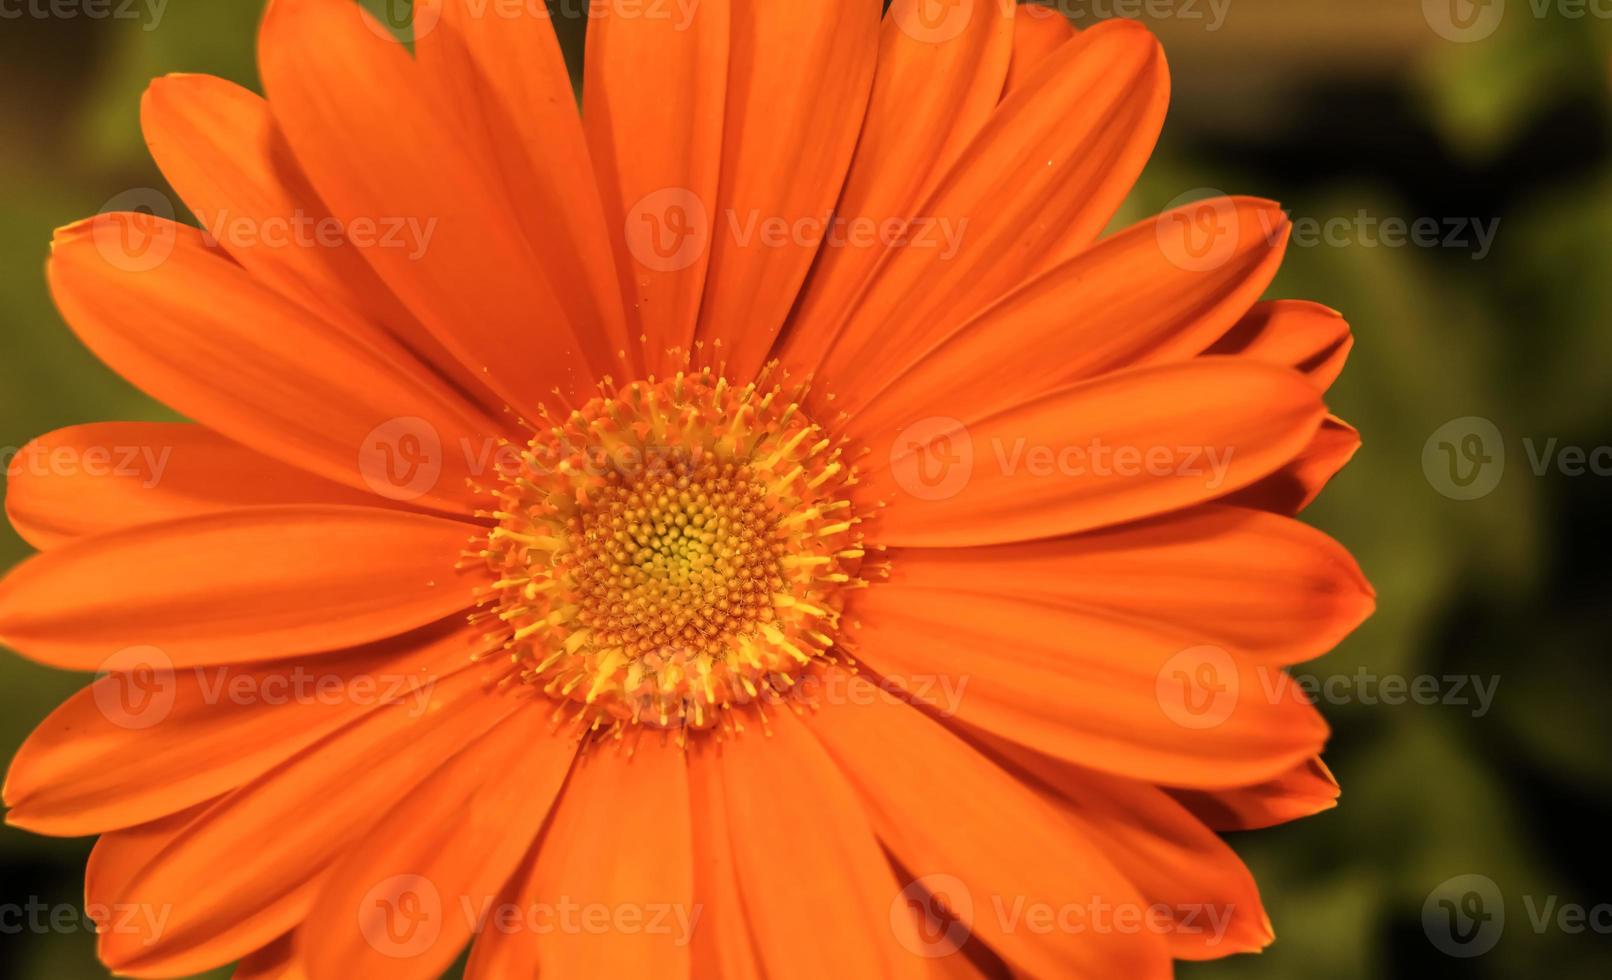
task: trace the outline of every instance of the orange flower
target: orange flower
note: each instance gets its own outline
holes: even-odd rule
[[[860,0],[594,3],[580,113],[542,4],[420,0],[412,54],[347,0],[274,0],[261,30],[263,98],[212,77],[170,76],[147,92],[143,120],[153,154],[203,229],[136,215],[103,216],[59,232],[48,271],[60,309],[87,345],[113,368],[197,424],[90,424],[45,436],[19,454],[6,503],[13,524],[43,551],[0,582],[0,640],[47,664],[105,674],[44,722],[14,760],[5,789],[9,823],[50,835],[101,834],[85,876],[104,963],[128,976],[182,976],[245,957],[237,976],[434,977],[471,942],[469,976],[1169,976],[1172,962],[1260,949],[1273,938],[1251,875],[1215,832],[1269,825],[1332,806],[1338,788],[1318,759],[1327,727],[1280,670],[1326,652],[1370,612],[1371,590],[1341,547],[1293,519],[1358,445],[1321,402],[1351,342],[1341,317],[1309,303],[1257,303],[1279,265],[1288,226],[1274,203],[1216,198],[1098,240],[1154,146],[1168,102],[1165,62],[1153,37],[1127,21],[1074,33],[1062,19],[990,0],[956,3]]]

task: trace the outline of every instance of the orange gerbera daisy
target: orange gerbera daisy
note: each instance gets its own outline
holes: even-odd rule
[[[1327,728],[1280,668],[1324,653],[1369,613],[1372,593],[1345,550],[1292,518],[1356,448],[1321,401],[1350,344],[1342,318],[1310,303],[1257,303],[1279,264],[1288,226],[1275,204],[1246,198],[1204,201],[1098,241],[1154,145],[1168,102],[1165,62],[1151,34],[1127,21],[1075,33],[1061,18],[995,1],[813,0],[594,3],[580,114],[542,3],[418,0],[412,53],[348,0],[273,0],[261,31],[263,98],[213,77],[170,76],[147,92],[143,121],[152,153],[203,227],[111,214],[60,231],[48,269],[58,305],[86,344],[116,370],[198,424],[113,423],[62,430],[23,450],[8,489],[9,518],[42,552],[0,582],[0,640],[45,663],[104,675],[48,718],[17,755],[4,790],[11,824],[52,835],[101,834],[86,875],[104,963],[127,976],[178,977],[245,957],[237,977],[430,977],[470,945],[470,977],[1169,976],[1172,962],[1261,949],[1272,937],[1252,878],[1215,832],[1264,826],[1330,807],[1338,790],[1318,758]]]

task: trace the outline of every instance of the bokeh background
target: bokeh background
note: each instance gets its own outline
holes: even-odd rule
[[[1339,810],[1235,841],[1259,875],[1279,940],[1265,955],[1181,969],[1185,978],[1600,977],[1612,975],[1612,935],[1534,922],[1529,910],[1612,903],[1606,830],[1612,818],[1612,575],[1607,558],[1612,476],[1533,472],[1524,440],[1591,449],[1612,444],[1612,1],[1396,0],[1060,0],[1077,25],[1117,14],[1137,16],[1162,36],[1173,67],[1175,99],[1161,149],[1121,219],[1126,224],[1206,188],[1278,198],[1301,227],[1272,295],[1318,299],[1348,314],[1358,345],[1331,405],[1363,431],[1365,448],[1306,517],[1348,544],[1380,591],[1380,612],[1332,656],[1304,670],[1321,678],[1474,676],[1496,686],[1493,704],[1374,704],[1360,686],[1322,707],[1337,731],[1328,758],[1346,790]],[[167,189],[140,142],[137,101],[148,79],[171,71],[207,72],[256,85],[252,51],[259,0],[136,0],[125,17],[88,16],[94,5],[65,4],[76,16],[30,14],[29,0],[0,1],[0,449],[80,421],[168,417],[77,346],[51,305],[41,273],[51,231],[132,189]],[[0,903],[79,904],[88,841],[43,839],[0,828]],[[1504,896],[1506,931],[1489,953],[1451,958],[1431,938],[1423,906],[1443,881],[1469,873],[1489,877]],[[1450,419],[1487,418],[1501,433],[1508,461],[1492,492],[1476,500],[1452,500],[1423,450]],[[85,680],[0,654],[0,758]],[[0,934],[0,977],[101,977],[87,930]],[[1383,238],[1381,221],[1431,219],[1464,235],[1430,248]],[[559,21],[572,55],[580,53],[582,0],[565,0]],[[28,553],[8,529],[0,529],[0,569]],[[1486,250],[1474,230],[1495,229]]]

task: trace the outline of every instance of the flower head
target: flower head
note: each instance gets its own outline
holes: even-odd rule
[[[1281,669],[1326,652],[1371,611],[1371,590],[1344,549],[1294,519],[1359,444],[1322,403],[1351,342],[1341,317],[1309,302],[1261,302],[1286,246],[1287,220],[1270,201],[1211,197],[1104,238],[1163,126],[1169,82],[1158,42],[1128,21],[1076,33],[1062,18],[1000,0],[763,0],[592,4],[580,113],[544,4],[417,0],[412,50],[347,0],[271,0],[261,33],[263,96],[203,75],[161,79],[142,112],[150,149],[201,227],[134,214],[103,215],[59,232],[48,271],[62,313],[90,350],[193,423],[107,423],[52,432],[21,452],[7,491],[11,523],[42,551],[0,581],[0,641],[44,663],[103,674],[44,721],[10,766],[7,821],[48,835],[100,834],[85,881],[107,967],[127,976],[184,976],[242,959],[242,976],[436,976],[470,945],[469,976],[1166,976],[1173,962],[1261,949],[1272,937],[1252,877],[1216,833],[1291,820],[1333,805],[1338,788],[1318,758],[1328,730]]]

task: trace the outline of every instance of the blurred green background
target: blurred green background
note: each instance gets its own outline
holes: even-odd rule
[[[1335,233],[1295,244],[1272,295],[1317,299],[1348,314],[1358,345],[1331,404],[1364,433],[1365,448],[1307,516],[1350,546],[1380,591],[1380,612],[1334,655],[1303,670],[1321,677],[1476,675],[1499,685],[1492,709],[1480,717],[1471,705],[1323,704],[1337,732],[1328,759],[1346,789],[1339,810],[1234,842],[1258,872],[1280,940],[1267,954],[1181,970],[1199,978],[1596,977],[1612,974],[1612,936],[1533,923],[1528,905],[1612,903],[1604,829],[1612,815],[1612,578],[1601,549],[1609,539],[1608,476],[1533,473],[1523,440],[1596,448],[1612,441],[1612,23],[1589,6],[1514,0],[1496,25],[1464,0],[1097,0],[1062,0],[1060,7],[1079,23],[1134,12],[1163,38],[1173,67],[1175,99],[1162,147],[1121,219],[1127,224],[1205,187],[1278,198],[1304,227]],[[208,72],[252,84],[257,1],[142,3],[132,18],[0,16],[0,448],[61,426],[94,420],[164,418],[166,413],[106,370],[71,339],[47,297],[41,270],[51,231],[132,188],[167,188],[142,148],[138,98],[149,78],[171,71]],[[1506,933],[1490,953],[1467,960],[1445,956],[1424,930],[1423,905],[1440,882],[1466,873],[1489,876],[1505,895]],[[1451,418],[1487,417],[1503,434],[1509,463],[1493,494],[1468,502],[1442,496],[1422,466],[1423,445]],[[79,903],[88,841],[52,841],[0,828],[0,903]],[[0,660],[0,757],[8,758],[32,727],[84,681],[7,656]],[[89,932],[34,934],[0,935],[0,977],[100,977]],[[1460,242],[1425,248],[1383,241],[1374,222],[1426,218],[1467,231]],[[560,21],[573,55],[581,49],[580,0],[569,0]],[[0,568],[28,553],[9,530],[0,530]],[[1448,39],[1454,13],[1481,17],[1460,41]],[[1471,228],[1499,220],[1491,249],[1478,249]]]

